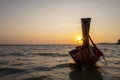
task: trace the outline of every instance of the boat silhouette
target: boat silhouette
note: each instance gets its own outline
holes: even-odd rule
[[[80,46],[75,47],[75,49],[71,50],[69,53],[73,59],[82,70],[86,71],[87,70],[92,66],[98,61],[100,57],[103,57],[103,58],[105,61],[106,62],[105,58],[104,58],[104,54],[98,49],[96,45],[92,40],[89,34],[90,25],[91,19],[92,18],[82,18],[81,20],[82,26],[82,30],[83,40],[83,44]],[[93,45],[90,45],[90,41],[91,43]]]

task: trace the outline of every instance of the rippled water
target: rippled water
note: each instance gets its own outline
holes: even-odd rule
[[[100,62],[99,61],[96,65],[98,66],[95,66],[89,70],[85,72],[81,71],[72,61],[72,57],[67,53],[76,46],[72,45],[13,45],[9,46],[7,45],[5,46],[1,45],[0,48],[0,80],[120,80],[120,45],[108,44],[99,44],[98,46],[105,55],[108,65],[105,65]]]

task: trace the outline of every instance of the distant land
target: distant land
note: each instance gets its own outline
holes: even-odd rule
[[[110,43],[106,42],[102,42],[100,43],[95,43],[98,44],[111,44],[112,45],[117,43]]]

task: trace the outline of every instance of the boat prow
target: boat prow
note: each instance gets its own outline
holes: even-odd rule
[[[83,71],[85,71],[90,68],[93,65],[98,61],[99,58],[96,56],[95,55],[92,55],[89,53],[89,51],[87,47],[84,47],[84,46],[79,46],[76,48],[70,51],[69,53],[75,62],[77,63],[77,64]],[[93,52],[95,52],[94,49],[92,46],[90,46],[92,48]],[[95,54],[95,53],[94,54]]]

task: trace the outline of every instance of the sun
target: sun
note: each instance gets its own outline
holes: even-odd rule
[[[80,45],[82,44],[82,36],[78,36],[77,39],[77,44]]]
[[[78,38],[77,36],[77,41],[81,41],[82,39],[82,37],[80,35]]]

